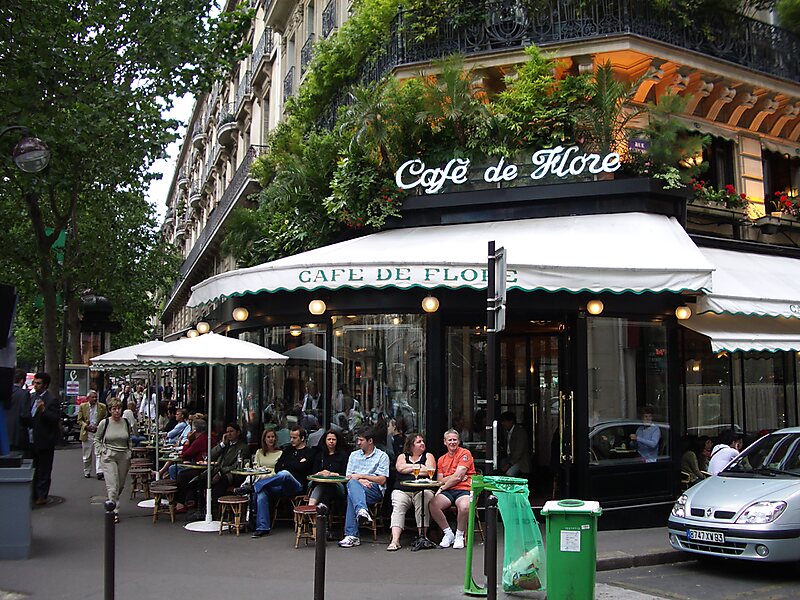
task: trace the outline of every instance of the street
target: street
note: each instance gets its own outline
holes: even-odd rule
[[[771,564],[708,558],[699,560],[673,564],[634,568],[598,573],[596,581],[667,598],[686,600],[730,600],[752,598],[776,600],[800,599],[800,575],[795,564]]]

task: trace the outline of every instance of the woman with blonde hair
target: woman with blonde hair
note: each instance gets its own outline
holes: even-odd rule
[[[277,446],[277,436],[274,429],[265,429],[262,435],[261,442],[261,446],[256,452],[253,459],[253,466],[258,467],[271,469],[274,474],[276,463],[282,454],[282,450]],[[261,475],[259,478],[265,477]]]
[[[116,399],[112,399],[106,404],[110,415],[99,424],[94,440],[97,455],[101,461],[107,492],[108,499],[114,503],[115,522],[119,524],[119,500],[123,489],[130,465],[131,451],[131,429],[129,421],[122,417],[122,403]]]

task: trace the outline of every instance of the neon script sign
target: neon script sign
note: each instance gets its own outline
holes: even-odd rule
[[[536,151],[531,158],[533,169],[529,177],[538,181],[549,175],[562,178],[587,174],[613,173],[620,168],[620,155],[614,152],[602,156],[595,153],[580,153],[579,146],[564,147],[559,145],[554,148]],[[469,180],[470,159],[453,158],[442,167],[427,168],[423,161],[416,159],[408,160],[399,167],[395,175],[395,182],[400,189],[409,190],[420,187],[428,194],[438,193],[445,184],[461,185]],[[519,166],[506,162],[506,158],[501,158],[497,164],[486,168],[482,177],[486,183],[511,182],[519,176]]]

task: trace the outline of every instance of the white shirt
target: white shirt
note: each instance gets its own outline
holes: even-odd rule
[[[708,472],[713,475],[717,475],[722,470],[734,459],[739,456],[740,452],[729,446],[719,444],[713,449],[711,458],[708,467]]]

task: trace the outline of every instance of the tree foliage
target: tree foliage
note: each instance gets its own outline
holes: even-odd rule
[[[50,164],[40,175],[22,174],[6,159],[1,162],[0,194],[6,199],[1,210],[4,222],[14,224],[3,230],[0,244],[11,251],[2,253],[3,272],[22,292],[20,317],[41,318],[45,368],[58,374],[61,303],[74,303],[85,286],[115,299],[118,313],[127,327],[122,339],[141,336],[149,315],[139,299],[148,293],[148,285],[170,273],[176,264],[155,244],[154,215],[144,199],[151,163],[164,155],[165,146],[174,139],[178,123],[161,116],[175,95],[207,87],[211,78],[225,70],[245,50],[239,42],[251,11],[238,10],[216,16],[213,0],[92,0],[7,0],[0,5],[0,125],[22,125],[47,143],[52,153]],[[0,139],[0,153],[7,157],[19,137],[9,134]],[[53,242],[66,231],[67,239],[62,258],[52,250]],[[42,301],[42,311],[28,310],[38,295]]]

